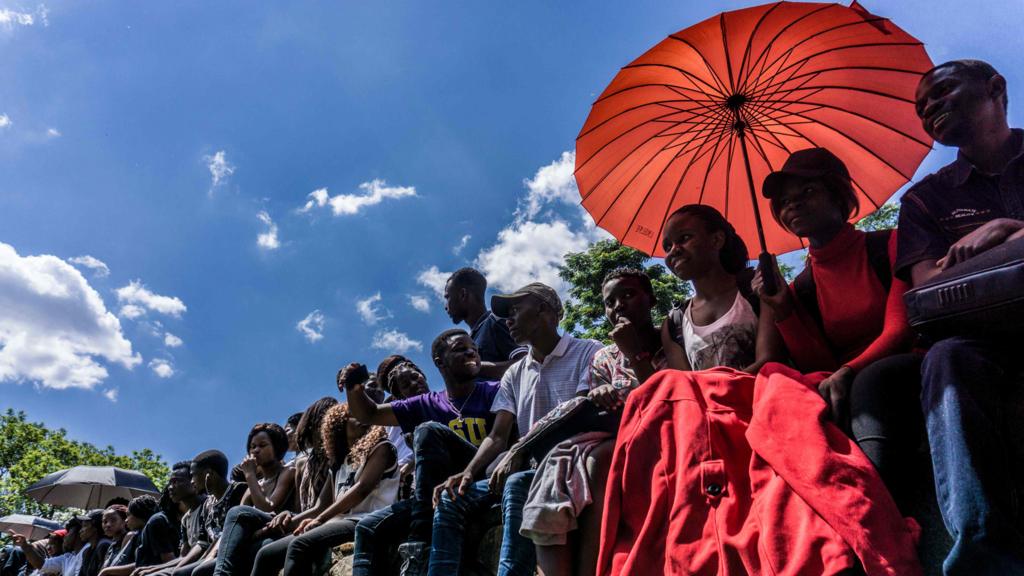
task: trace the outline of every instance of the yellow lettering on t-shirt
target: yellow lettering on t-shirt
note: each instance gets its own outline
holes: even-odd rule
[[[449,428],[461,437],[475,446],[479,446],[487,435],[486,424],[486,420],[482,418],[465,418],[461,420],[455,418],[448,423]]]

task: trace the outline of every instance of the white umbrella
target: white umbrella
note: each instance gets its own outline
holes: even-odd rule
[[[46,537],[49,533],[62,528],[62,523],[35,516],[20,514],[13,514],[0,518],[0,531],[6,532],[11,529],[16,533],[25,536],[28,540],[33,541]]]
[[[146,494],[155,495],[160,494],[151,480],[140,472],[111,467],[77,466],[70,469],[49,474],[26,489],[25,493],[40,503],[61,506],[75,507],[88,510],[102,507],[113,498],[120,497],[127,499]]]

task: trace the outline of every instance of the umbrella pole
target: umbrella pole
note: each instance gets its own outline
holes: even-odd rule
[[[761,251],[758,258],[765,294],[775,294],[778,288],[773,268],[773,259],[767,250],[765,237],[759,207],[755,185],[753,179],[745,137],[746,125],[740,117],[737,109],[737,119],[735,126],[740,142],[752,204]]]

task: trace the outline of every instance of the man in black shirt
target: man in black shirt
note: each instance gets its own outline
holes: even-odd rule
[[[476,344],[482,361],[479,377],[485,380],[499,380],[510,365],[527,353],[527,348],[518,346],[511,337],[505,321],[499,318],[486,308],[485,299],[487,280],[479,270],[467,267],[458,270],[451,275],[446,283],[444,292],[445,308],[453,323],[458,324],[464,321],[471,329],[471,337]]]
[[[988,64],[970,59],[943,63],[922,76],[916,95],[916,108],[925,130],[939,143],[959,148],[957,160],[919,182],[903,196],[899,223],[896,274],[916,286],[926,283],[941,271],[1007,241],[1024,236],[1024,131],[1009,128],[1006,113],[1008,99],[1005,79]],[[1024,574],[1024,539],[1019,478],[1015,478],[1012,447],[1006,439],[1007,422],[1002,422],[1008,392],[1022,386],[1013,343],[958,336],[939,341],[930,348],[922,366],[922,407],[926,418],[938,498],[944,521],[955,542],[944,564],[945,574]]]

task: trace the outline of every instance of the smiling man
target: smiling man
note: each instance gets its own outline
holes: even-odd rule
[[[939,143],[959,148],[957,160],[919,182],[902,198],[895,274],[919,287],[941,271],[1007,241],[1024,235],[1024,130],[1009,128],[1006,115],[1008,99],[1006,81],[991,65],[974,59],[944,62],[924,75],[917,88],[916,107],[924,129]],[[1019,343],[955,336],[933,344],[922,365],[922,407],[926,420],[940,506],[944,521],[955,542],[944,564],[945,574],[1024,574],[1024,515],[1019,500],[1020,482],[1011,463],[1015,451],[1006,442],[1005,425],[1021,425],[1001,421],[1008,392],[1019,387]]]

